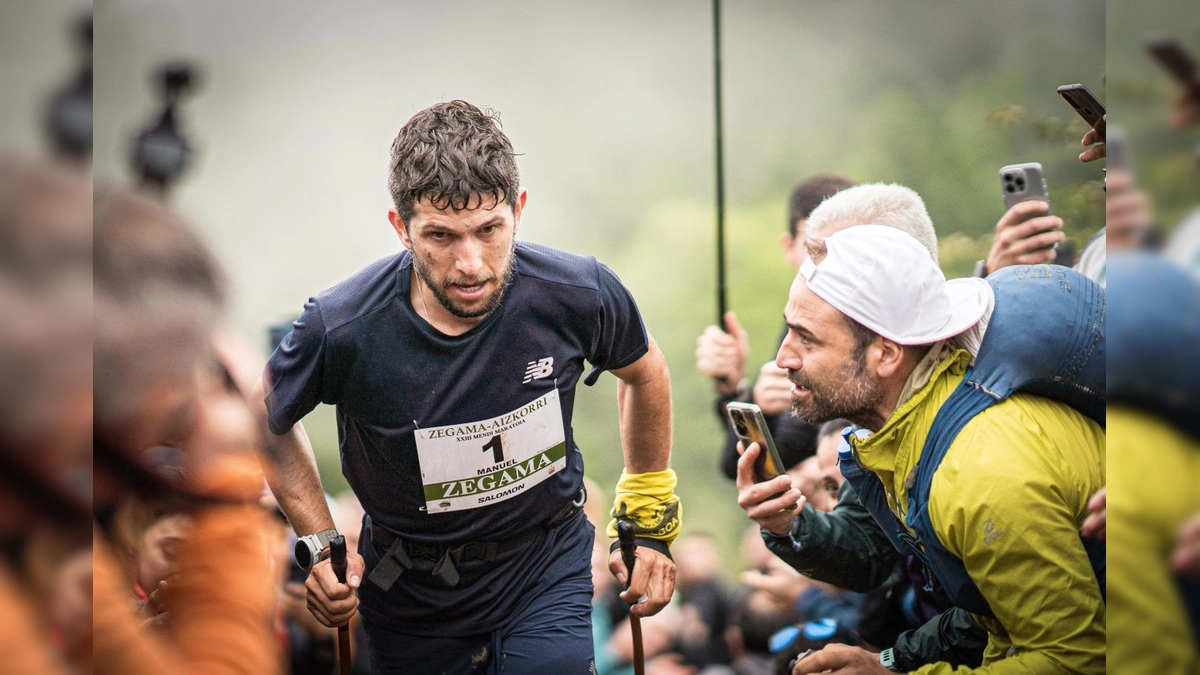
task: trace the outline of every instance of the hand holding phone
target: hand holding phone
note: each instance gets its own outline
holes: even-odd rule
[[[758,442],[761,451],[755,463],[755,480],[760,483],[765,482],[782,475],[786,472],[780,459],[761,410],[755,403],[734,402],[727,403],[727,411],[735,434],[742,443],[744,448],[748,448],[753,443]]]
[[[1080,160],[1086,163],[1105,157],[1106,153],[1105,137],[1106,133],[1106,109],[1103,103],[1085,86],[1081,84],[1071,84],[1058,87],[1057,91],[1086,123],[1090,128],[1081,141],[1088,148],[1080,154]]]
[[[742,444],[744,449],[749,448],[752,443],[759,443],[759,453],[754,466],[754,479],[756,483],[766,482],[785,474],[786,470],[780,458],[760,408],[754,403],[734,402],[727,403],[727,411],[735,434]],[[774,499],[785,493],[779,492],[767,498]],[[793,504],[785,509],[790,511],[797,507]]]
[[[1009,265],[1023,264],[1036,264],[1053,260],[1058,242],[1063,239],[1061,219],[1051,216],[1048,207],[1049,201],[1044,174],[1040,163],[1025,163],[1005,166],[999,172],[1002,194],[1007,211],[996,225],[993,244],[986,263],[986,269],[989,274]]]

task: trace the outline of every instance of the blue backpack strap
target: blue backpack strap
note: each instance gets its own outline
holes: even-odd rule
[[[853,448],[849,442],[851,435],[863,438],[868,434],[867,430],[851,426],[844,429],[838,451],[839,459],[839,468],[843,476],[853,489],[860,503],[867,509],[893,546],[902,554],[916,556],[928,567],[924,552],[916,540],[890,508],[882,483],[875,474],[865,469],[858,461]],[[926,591],[933,592],[933,580],[931,575],[926,573]]]
[[[970,384],[972,371],[968,370],[964,378],[939,409],[928,435],[916,471],[916,479],[907,491],[908,507],[908,523],[923,547],[928,570],[937,580],[953,604],[976,614],[990,617],[995,616],[986,600],[970,578],[962,562],[945,548],[935,534],[928,510],[932,479],[958,433],[973,417],[999,401],[986,392]]]

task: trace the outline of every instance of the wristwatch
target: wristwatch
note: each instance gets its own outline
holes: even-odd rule
[[[895,666],[894,648],[888,648],[879,653],[880,663],[883,667],[895,672],[899,672]]]
[[[328,529],[323,531],[298,538],[294,548],[294,556],[297,564],[306,571],[310,571],[319,559],[322,551],[328,547],[330,539],[341,533],[336,529]]]

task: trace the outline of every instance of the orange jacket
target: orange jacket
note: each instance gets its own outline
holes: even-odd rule
[[[94,531],[93,544],[93,672],[97,674],[133,675],[150,674],[270,674],[280,672],[280,652],[272,630],[276,575],[272,574],[268,515],[254,503],[213,505],[195,512],[193,530],[178,550],[178,571],[163,601],[171,624],[168,632],[143,627],[119,559],[101,533]]]

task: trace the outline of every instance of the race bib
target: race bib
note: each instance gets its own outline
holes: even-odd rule
[[[436,513],[476,508],[509,499],[536,485],[566,467],[566,443],[558,392],[556,388],[545,395],[506,414],[487,420],[416,430],[415,434],[427,512]]]

